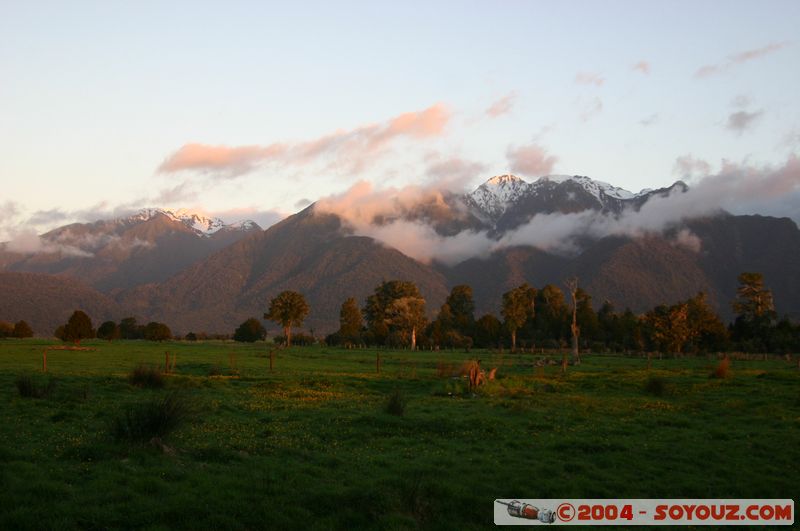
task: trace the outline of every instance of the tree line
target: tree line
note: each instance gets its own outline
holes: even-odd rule
[[[412,282],[388,281],[380,284],[361,310],[355,298],[348,299],[341,305],[339,330],[324,339],[327,344],[348,346],[359,345],[380,345],[393,347],[452,348],[567,348],[572,342],[574,350],[650,351],[689,353],[735,350],[754,352],[787,352],[800,349],[800,324],[793,323],[786,317],[778,320],[771,291],[764,286],[762,274],[748,272],[740,274],[737,297],[732,304],[736,315],[734,322],[726,326],[709,304],[705,292],[671,305],[660,305],[639,316],[630,310],[618,311],[607,300],[595,312],[590,294],[578,286],[577,279],[570,279],[565,287],[570,300],[566,300],[564,290],[551,284],[538,289],[525,283],[502,294],[500,316],[489,313],[476,319],[472,288],[467,285],[455,286],[431,322],[425,318],[425,300]]]
[[[362,308],[352,296],[343,302],[339,314],[339,330],[323,338],[325,344],[344,346],[383,346],[395,348],[457,348],[564,349],[572,342],[573,351],[659,351],[679,354],[731,350],[780,353],[800,350],[800,324],[791,322],[787,317],[779,319],[774,307],[772,292],[765,288],[762,274],[748,272],[740,274],[736,298],[732,303],[736,320],[726,326],[709,304],[704,292],[670,305],[659,305],[644,314],[636,315],[629,309],[619,312],[607,300],[595,312],[590,294],[578,286],[578,279],[570,279],[565,286],[569,300],[558,286],[550,284],[538,289],[525,283],[502,294],[500,316],[489,313],[476,318],[472,287],[465,285],[454,286],[433,320],[426,319],[426,300],[413,282],[397,280],[383,281],[366,300]],[[141,325],[132,317],[104,322],[95,330],[88,315],[77,309],[65,324],[58,327],[54,335],[62,340],[78,343],[85,338],[167,340],[174,336],[165,323],[153,322]],[[293,333],[295,328],[301,327],[310,310],[305,297],[297,291],[284,291],[272,299],[263,317],[281,326],[284,334],[273,339],[284,344],[312,344],[318,340],[312,334]],[[250,342],[266,339],[268,333],[258,318],[252,316],[237,327],[232,336],[235,341]],[[0,337],[31,337],[34,332],[24,320],[14,324],[0,322]],[[190,333],[184,337],[189,340],[212,338],[226,339],[231,336]]]

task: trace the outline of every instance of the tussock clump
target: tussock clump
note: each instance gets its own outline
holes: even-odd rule
[[[731,374],[730,367],[730,359],[726,357],[722,360],[710,375],[711,378],[722,379],[729,378]]]
[[[143,442],[149,441],[155,438],[162,439],[186,421],[193,415],[193,411],[187,400],[182,395],[171,393],[161,398],[142,403],[127,406],[117,418],[112,422],[112,434],[117,441]]]
[[[388,398],[385,409],[387,413],[400,417],[404,416],[407,400],[401,391],[395,389]]]
[[[659,397],[663,396],[667,394],[668,388],[667,383],[665,378],[658,376],[650,376],[646,382],[645,381],[644,390],[647,394]]]
[[[139,364],[129,375],[128,380],[131,385],[142,388],[159,389],[164,387],[164,379],[160,370],[154,367],[143,364]]]
[[[15,385],[21,397],[28,398],[44,398],[50,396],[54,391],[56,384],[55,379],[49,378],[46,384],[37,383],[30,375],[24,374],[17,377],[15,381]]]

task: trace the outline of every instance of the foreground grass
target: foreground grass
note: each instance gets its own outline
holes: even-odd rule
[[[257,529],[299,528],[320,529],[474,529],[491,527],[494,498],[798,498],[800,470],[800,370],[784,361],[733,362],[729,379],[709,379],[716,362],[704,359],[656,360],[648,371],[646,360],[608,356],[587,356],[564,377],[558,367],[533,368],[535,356],[489,353],[381,351],[381,374],[376,374],[375,350],[299,348],[279,352],[271,373],[265,344],[202,343],[90,342],[96,352],[50,351],[47,377],[41,374],[41,352],[48,342],[23,340],[0,343],[0,529],[106,529],[110,528]],[[115,439],[113,426],[132,406],[160,401],[168,392],[192,403],[193,416],[156,444]],[[486,367],[498,366],[498,377],[475,396],[464,392],[462,381],[436,377],[439,362],[455,365],[477,355]],[[164,376],[164,389],[138,388],[127,379],[137,365],[164,366],[166,350],[176,363],[173,374]],[[14,382],[25,373],[41,387],[56,379],[51,392],[41,398],[21,397]],[[386,411],[391,396],[404,400],[402,416]]]

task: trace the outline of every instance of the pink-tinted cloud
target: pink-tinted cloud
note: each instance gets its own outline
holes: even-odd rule
[[[391,143],[402,138],[421,139],[442,135],[452,115],[443,104],[436,104],[421,111],[403,113],[383,123],[365,125],[351,130],[340,130],[308,141],[278,143],[262,146],[214,146],[194,143],[185,145],[163,162],[159,168],[161,173],[172,173],[185,170],[211,174],[223,178],[234,178],[252,171],[263,164],[272,163],[289,166],[301,166],[313,164],[321,164],[328,168],[336,167],[357,174],[386,151]]]
[[[515,92],[511,92],[505,96],[493,102],[491,106],[485,110],[485,114],[491,118],[496,118],[511,111],[514,105],[517,96]]]
[[[787,42],[780,42],[776,43],[772,43],[760,48],[746,51],[735,54],[730,57],[730,61],[737,63],[744,63],[744,62],[759,58],[770,53],[777,51],[785,47],[790,43]]]
[[[232,177],[248,173],[257,165],[267,159],[278,156],[284,152],[284,148],[278,145],[274,145],[263,147],[254,145],[234,147],[219,145],[215,146],[196,143],[190,143],[183,146],[161,164],[158,170],[164,173],[169,173],[184,170],[224,173]]]
[[[537,177],[550,174],[554,166],[558,159],[556,156],[548,154],[546,149],[536,144],[529,144],[529,145],[517,147],[509,147],[506,154],[511,172],[530,177]]]
[[[605,78],[598,73],[590,72],[579,72],[575,77],[575,83],[583,85],[594,85],[598,87],[602,86],[605,82]]]
[[[693,157],[693,155],[689,154],[676,158],[673,168],[673,174],[679,175],[682,179],[689,180],[700,177],[701,178],[711,174],[711,166],[707,161]]]
[[[440,184],[450,189],[461,188],[467,183],[473,181],[487,171],[487,166],[480,162],[468,160],[458,157],[452,157],[443,159],[437,158],[427,167],[426,174]]]
[[[695,78],[703,78],[723,72],[737,65],[768,55],[788,46],[789,42],[779,42],[769,44],[760,48],[748,50],[731,55],[723,63],[705,65],[699,68],[695,73]]]
[[[645,75],[649,75],[650,73],[651,66],[649,62],[642,60],[635,64],[632,68],[634,71],[638,71]]]

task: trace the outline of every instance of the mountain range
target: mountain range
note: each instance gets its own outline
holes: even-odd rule
[[[531,245],[508,236],[538,229],[537,220],[590,214],[618,220],[632,212],[646,212],[648,202],[685,193],[689,187],[680,181],[666,188],[635,193],[584,176],[547,176],[530,183],[512,175],[494,176],[469,194],[444,193],[373,217],[369,226],[390,226],[398,220],[432,228],[444,244],[465,235],[484,238],[491,245],[484,251],[457,261],[414,259],[353,224],[347,213],[311,206],[264,230],[251,221],[231,225],[190,212],[148,209],[126,218],[68,225],[41,235],[35,249],[25,249],[12,242],[0,245],[0,320],[27,319],[39,335],[47,335],[76,308],[85,308],[96,321],[135,316],[141,321],[164,321],[176,332],[200,331],[229,333],[247,317],[263,315],[271,297],[288,288],[304,293],[312,309],[305,326],[318,334],[337,329],[340,303],[351,296],[362,302],[383,279],[411,280],[419,286],[432,316],[454,285],[465,283],[473,286],[477,313],[498,312],[502,293],[526,281],[537,288],[549,283],[561,286],[569,276],[576,276],[597,305],[607,300],[621,310],[628,307],[637,312],[686,298],[702,290],[724,318],[731,319],[730,302],[735,296],[739,272],[760,271],[774,294],[778,312],[800,317],[800,231],[792,219],[761,216],[735,216],[721,211],[686,219],[657,231],[631,233],[591,231],[571,236],[568,250]]]

